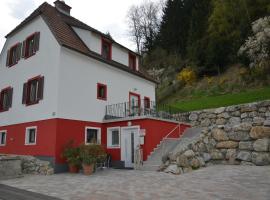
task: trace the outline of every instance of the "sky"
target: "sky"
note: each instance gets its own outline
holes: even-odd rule
[[[65,0],[66,4],[72,7],[71,14],[72,16],[97,29],[105,33],[110,32],[111,36],[118,42],[131,49],[135,50],[135,45],[132,41],[128,33],[128,28],[126,16],[130,6],[140,4],[145,0]],[[0,5],[0,50],[3,46],[5,41],[5,36],[22,21],[30,14],[41,4],[46,0],[1,0]],[[47,0],[52,6],[55,0]]]

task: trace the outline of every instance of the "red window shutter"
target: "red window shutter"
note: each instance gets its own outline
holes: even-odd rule
[[[10,88],[8,91],[8,107],[11,108],[12,106],[12,102],[13,92],[13,88]]]
[[[22,47],[21,43],[19,43],[16,48],[16,61],[17,63],[20,59],[21,55],[21,45]]]
[[[10,54],[10,50],[7,51],[6,65],[7,66],[9,66]]]
[[[26,104],[27,102],[27,91],[28,83],[24,83],[23,88],[23,93],[22,100],[22,104]]]
[[[34,50],[36,53],[39,49],[39,44],[40,36],[40,32],[36,32],[34,38]]]
[[[37,96],[38,100],[44,99],[43,98],[44,84],[44,77],[40,77],[40,79],[38,81],[38,92]]]
[[[26,39],[25,41],[23,41],[22,48],[21,52],[22,50],[21,57],[24,58],[26,57]]]

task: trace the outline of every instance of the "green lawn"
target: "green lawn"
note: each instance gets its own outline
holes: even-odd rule
[[[217,96],[202,97],[195,99],[180,101],[177,102],[172,104],[171,105],[180,109],[184,111],[201,110],[201,109],[214,108],[226,106],[252,102],[270,99],[270,87],[266,87],[261,89],[251,90],[234,94],[229,94]]]

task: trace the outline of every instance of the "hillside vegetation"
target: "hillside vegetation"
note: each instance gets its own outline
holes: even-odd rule
[[[256,89],[252,89],[244,91],[237,93],[221,95],[211,96],[204,96],[197,98],[195,98],[190,100],[176,101],[178,102],[172,104],[173,107],[176,107],[183,111],[189,111],[205,109],[210,108],[215,108],[227,106],[240,104],[254,102],[263,100],[270,99],[270,87],[264,87],[266,88]]]
[[[162,81],[157,90],[158,102],[169,104],[182,110],[187,111],[219,107],[237,104],[247,103],[261,100],[270,99],[270,78],[268,74],[266,79],[261,78],[253,80],[251,79],[252,75],[248,74],[244,67],[240,65],[233,65],[224,73],[218,76],[206,76],[189,84],[184,84],[177,80],[176,75],[168,74],[168,71],[164,71],[162,75],[160,75]]]
[[[157,92],[157,98],[159,102],[173,105],[186,110],[190,110],[215,107],[261,100],[269,98],[270,74],[270,0],[169,0],[165,0],[165,4],[160,6],[150,1],[146,1],[139,6],[132,7],[128,15],[131,34],[138,47],[138,52],[143,54],[143,67],[160,82]]]

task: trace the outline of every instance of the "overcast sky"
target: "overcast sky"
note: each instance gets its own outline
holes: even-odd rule
[[[105,33],[109,32],[115,40],[122,44],[135,50],[135,45],[132,43],[128,34],[128,29],[126,19],[127,12],[130,6],[135,4],[139,4],[145,0],[65,0],[66,4],[72,7],[71,14],[74,17],[99,30]],[[5,41],[5,35],[9,32],[37,8],[41,4],[45,1],[43,0],[1,0],[0,5],[0,50],[3,46]],[[52,6],[55,0],[47,0]]]

